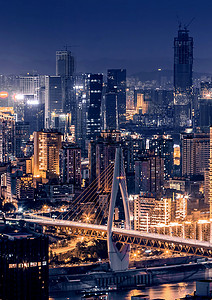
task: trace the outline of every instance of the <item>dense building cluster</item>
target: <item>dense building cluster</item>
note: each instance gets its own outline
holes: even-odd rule
[[[152,80],[141,78],[139,74],[127,77],[126,69],[108,69],[106,74],[79,73],[76,69],[75,58],[69,50],[56,51],[56,72],[52,75],[27,74],[21,75],[0,75],[0,144],[0,165],[1,187],[0,191],[2,210],[11,209],[11,204],[17,209],[36,208],[46,203],[60,205],[65,202],[68,206],[91,183],[98,179],[99,202],[108,197],[111,190],[112,180],[102,175],[109,166],[114,163],[116,148],[121,146],[123,153],[128,192],[130,201],[132,227],[139,230],[156,231],[179,224],[181,230],[179,235],[186,236],[188,224],[195,219],[191,226],[198,226],[209,221],[212,211],[210,198],[212,194],[210,152],[212,137],[210,130],[212,123],[212,79],[206,76],[193,76],[193,38],[189,36],[189,29],[180,27],[177,36],[174,40],[174,74],[158,69],[152,76]],[[122,208],[117,205],[116,222],[121,225]],[[198,211],[198,218],[194,217]]]

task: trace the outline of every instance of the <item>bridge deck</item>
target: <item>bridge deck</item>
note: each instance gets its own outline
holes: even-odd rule
[[[150,233],[132,230],[123,229],[117,228],[113,228],[113,235],[117,241],[124,243],[141,245],[148,248],[167,249],[177,252],[187,253],[192,254],[204,256],[212,257],[212,244],[208,242],[190,239],[186,239],[178,237],[159,234]],[[80,230],[82,235],[89,232],[94,232],[100,233],[105,239],[107,235],[107,226],[101,225],[84,223],[72,221],[64,220],[54,220],[50,218],[41,216],[36,216],[36,218],[25,218],[20,220],[30,223],[38,224],[44,226],[50,226],[65,227],[69,228],[76,229],[79,234]],[[10,218],[6,221],[14,221],[15,219]]]

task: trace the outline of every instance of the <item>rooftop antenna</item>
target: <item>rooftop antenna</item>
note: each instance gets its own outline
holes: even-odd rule
[[[66,52],[67,50],[68,52],[68,48],[79,47],[81,46],[77,45],[70,45],[66,44],[64,47]]]
[[[179,29],[180,30],[181,30],[182,24],[182,23],[178,15],[177,14],[177,18]]]
[[[195,17],[193,17],[190,22],[186,25],[184,25],[184,29],[187,30],[188,28],[195,19]]]

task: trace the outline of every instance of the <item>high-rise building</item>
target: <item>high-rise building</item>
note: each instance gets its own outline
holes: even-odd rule
[[[7,111],[0,113],[0,162],[8,162],[11,156],[14,155],[14,147],[15,123],[15,116],[10,111],[6,112]]]
[[[105,129],[118,129],[117,127],[120,123],[122,123],[126,121],[126,69],[109,69],[107,73],[107,84],[106,105],[105,107],[106,111],[106,125],[108,122],[108,124]],[[113,123],[111,127],[111,122],[113,117],[117,118],[118,116],[118,120],[115,119],[117,123]],[[113,125],[117,126],[114,128],[111,128],[115,126]]]
[[[90,79],[89,86],[89,103],[88,107],[87,124],[87,139],[89,140],[93,140],[98,136],[100,135],[101,129],[101,107],[102,93],[103,79],[103,75],[101,74],[90,74],[89,79]]]
[[[38,100],[39,98],[38,94],[39,94],[40,81],[40,77],[38,75],[34,75],[29,74],[25,75],[19,76],[20,94],[27,96],[33,96],[33,100],[34,99]]]
[[[53,121],[54,114],[62,114],[63,110],[62,95],[62,88],[61,77],[59,76],[46,76],[45,79],[45,85],[46,89],[45,98],[45,128],[49,129],[50,128],[54,127],[52,123]]]
[[[150,151],[154,151],[155,154],[161,156],[163,159],[164,157],[164,171],[165,177],[166,179],[172,176],[173,174],[173,161],[174,143],[173,138],[169,135],[161,135],[163,136],[154,135],[152,139],[149,140],[149,147]]]
[[[87,121],[87,109],[89,105],[89,79],[88,74],[80,74],[76,76],[75,81],[75,86],[74,86],[76,101],[76,126],[75,130],[76,138],[76,142],[79,146],[81,148],[82,154],[83,157],[87,157],[86,144]]]
[[[68,114],[66,113],[71,113],[72,118],[71,119],[71,124],[75,126],[76,126],[76,118],[77,120],[76,111],[77,109],[76,104],[76,100],[74,86],[75,85],[73,76],[75,72],[75,62],[74,57],[70,51],[66,49],[61,51],[56,51],[56,75],[61,77],[62,97],[62,107],[63,113]]]
[[[175,112],[175,126],[184,127],[190,125],[192,117],[192,91],[193,59],[193,38],[189,36],[189,31],[186,27],[182,29],[180,25],[178,32],[178,36],[174,40],[174,100],[175,108],[174,106]]]
[[[205,132],[209,132],[210,129],[209,129],[212,124],[212,83],[210,82],[201,82],[200,87],[199,106],[199,124],[198,124],[203,131]]]
[[[45,104],[37,103],[26,103],[24,106],[24,122],[29,124],[29,132],[30,136],[35,131],[39,131],[44,129],[45,108]]]
[[[209,169],[209,196],[210,214],[210,219],[212,219],[212,127],[210,127],[210,154]],[[212,241],[212,238],[209,240]]]
[[[108,130],[115,130],[119,128],[118,108],[118,102],[117,93],[115,92],[110,92],[105,95],[105,129]]]
[[[148,113],[148,109],[149,103],[148,101],[145,101],[144,94],[143,92],[138,90],[139,91],[135,91],[135,97],[136,109],[136,113],[138,113],[142,112],[142,114],[144,114]]]
[[[182,175],[185,176],[200,175],[204,175],[204,171],[209,167],[210,149],[210,139],[208,134],[200,133],[202,134],[196,133],[185,133],[181,135],[182,145]]]
[[[33,174],[35,178],[50,179],[59,177],[59,150],[61,149],[62,143],[62,136],[59,132],[52,130],[46,130],[48,131],[44,131],[34,132],[34,161]]]
[[[178,36],[174,38],[174,85],[175,91],[183,92],[188,91],[190,91],[192,84],[193,62],[193,38],[189,36],[189,30],[185,27],[183,30],[180,25],[178,32]]]
[[[135,193],[138,194],[141,192],[145,193],[149,193],[153,195],[154,197],[159,198],[161,197],[163,189],[164,179],[164,159],[158,155],[156,155],[149,153],[150,154],[143,155],[140,159],[140,160],[135,161]]]
[[[70,50],[62,50],[60,51],[56,51],[56,76],[67,77],[73,76],[73,75],[75,71],[75,63],[74,58]]]
[[[31,234],[20,232],[13,232],[1,234],[0,239],[0,278],[1,276],[0,285],[0,299],[10,300],[14,299],[19,300],[27,299],[28,300],[48,300],[48,280],[48,237],[44,236],[34,236]]]
[[[24,157],[24,150],[29,139],[29,123],[23,122],[16,122],[15,125],[15,156],[19,158],[22,157]]]
[[[134,200],[134,229],[136,230],[147,231],[147,232],[151,231],[151,227],[157,226],[162,224],[167,225],[170,223],[171,219],[171,200],[172,199],[163,197],[157,200],[153,197],[149,195],[145,194],[140,194],[142,195],[135,195],[133,196]]]
[[[74,185],[74,187],[80,187],[81,185],[81,150],[77,145],[69,143],[63,143],[61,151],[61,161],[62,177],[63,183],[70,183]]]
[[[24,202],[28,204],[34,200],[34,191],[33,176],[30,174],[28,174],[17,178],[17,182],[16,189],[18,203],[22,203]]]

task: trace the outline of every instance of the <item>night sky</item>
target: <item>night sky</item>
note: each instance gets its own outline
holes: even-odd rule
[[[66,44],[73,46],[72,50],[77,60],[77,71],[104,72],[108,68],[126,67],[129,75],[141,71],[151,71],[158,68],[172,69],[173,59],[173,39],[177,32],[178,26],[177,15],[182,19],[182,24],[187,24],[194,17],[196,18],[189,27],[190,33],[194,38],[194,55],[195,59],[194,70],[204,72],[212,72],[212,1],[183,0],[178,1],[172,0],[114,0],[42,0],[6,1],[1,1],[0,29],[1,33],[0,56],[0,74],[31,72],[35,70],[42,74],[55,74],[55,51],[63,49]]]

